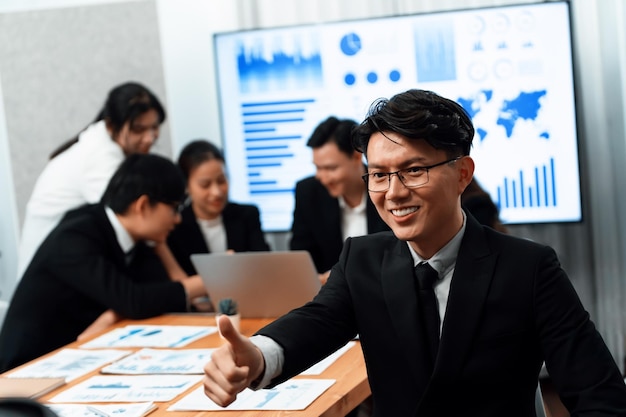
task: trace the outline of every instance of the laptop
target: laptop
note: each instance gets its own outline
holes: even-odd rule
[[[203,280],[215,308],[221,299],[230,298],[237,302],[239,311],[242,318],[275,318],[305,304],[317,294],[321,286],[318,275],[310,255],[307,251],[276,251],[272,252],[256,252],[192,254],[191,261]]]

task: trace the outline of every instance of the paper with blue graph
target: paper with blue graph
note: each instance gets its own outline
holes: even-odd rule
[[[73,403],[140,402],[152,401],[157,402],[169,401],[190,388],[202,379],[202,375],[161,375],[157,378],[152,375],[98,375],[90,378],[62,392],[48,401],[55,403]]]
[[[355,345],[357,342],[351,341],[324,359],[299,374],[302,375],[320,375],[341,356]]]
[[[100,417],[104,416],[127,417],[141,417],[147,414],[156,407],[152,402],[142,402],[144,403],[120,404],[109,404],[105,405],[101,404],[91,406],[82,404],[46,404],[46,406],[56,413],[60,417]]]
[[[206,363],[210,361],[210,356],[215,349],[155,349],[145,348],[132,354],[101,369],[101,373],[110,374],[203,374],[203,368]]]
[[[113,349],[95,350],[67,349],[62,350],[48,357],[36,361],[18,370],[7,375],[7,377],[26,378],[49,378],[62,377],[69,381],[82,376],[106,364],[114,361],[131,353],[129,350],[117,350]]]
[[[125,327],[115,329],[80,346],[82,348],[102,348],[125,347],[157,347],[166,348],[183,347],[196,340],[203,337],[217,332],[217,327],[213,326],[187,326],[165,325],[130,325]]]
[[[308,406],[325,391],[336,382],[331,379],[291,379],[273,388],[255,391],[247,389],[241,392],[233,403],[224,408],[216,404],[205,395],[202,385],[168,408],[168,411],[205,411],[228,410],[301,410]]]

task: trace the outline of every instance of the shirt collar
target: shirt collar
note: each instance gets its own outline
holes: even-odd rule
[[[197,222],[203,227],[213,227],[220,226],[223,222],[222,217],[220,214],[217,218],[213,219],[203,219],[197,218]]]
[[[105,207],[105,212],[110,223],[115,233],[117,241],[120,247],[124,253],[128,253],[135,246],[135,242],[128,232],[121,223],[112,209],[108,207]]]
[[[342,211],[350,211],[356,213],[360,213],[358,214],[365,212],[366,208],[366,203],[368,196],[367,197],[367,192],[364,192],[363,196],[360,203],[357,206],[353,207],[348,206],[348,205],[343,197],[341,196],[338,197],[339,206]]]
[[[431,267],[437,271],[440,278],[444,277],[455,265],[462,239],[464,235],[466,227],[466,216],[463,211],[463,223],[461,228],[453,238],[442,248],[429,259],[422,259],[415,251],[407,240],[407,244],[414,262],[414,266],[427,261]]]

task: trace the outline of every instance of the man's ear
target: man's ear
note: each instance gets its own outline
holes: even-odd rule
[[[363,154],[357,151],[354,151],[351,157],[351,159],[354,163],[358,165],[362,165],[364,164],[363,159]]]
[[[151,204],[150,200],[148,196],[144,194],[131,203],[128,210],[129,214],[133,214],[143,216],[148,213],[148,209],[151,208]]]
[[[473,160],[470,156],[466,156],[457,161],[459,169],[458,168],[459,176],[459,193],[462,193],[471,181],[472,180],[475,167],[475,164]]]

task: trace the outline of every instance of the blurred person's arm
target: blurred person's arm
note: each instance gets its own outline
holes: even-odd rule
[[[110,308],[103,313],[77,337],[77,341],[81,341],[109,327],[124,318],[111,309]]]
[[[189,277],[179,264],[166,242],[157,243],[154,247],[154,251],[158,256],[163,264],[169,276],[172,281],[181,281]]]

